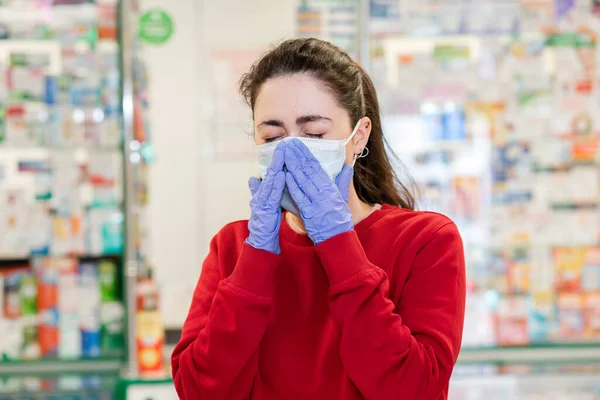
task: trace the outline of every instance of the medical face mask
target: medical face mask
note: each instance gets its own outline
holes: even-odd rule
[[[360,125],[360,120],[350,135],[347,139],[339,140],[329,140],[310,138],[289,137],[262,145],[256,146],[256,150],[258,157],[261,178],[265,177],[268,168],[272,161],[274,151],[280,142],[290,140],[298,140],[305,144],[332,181],[335,181],[335,179],[342,169],[346,158],[346,146],[355,135]],[[284,209],[292,213],[297,216],[301,215],[286,186],[282,198],[281,205]]]

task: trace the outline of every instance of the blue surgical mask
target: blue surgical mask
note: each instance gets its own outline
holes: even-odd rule
[[[261,178],[264,178],[268,168],[272,162],[273,154],[277,146],[281,141],[292,140],[298,140],[305,144],[310,151],[333,182],[342,169],[346,158],[346,146],[355,135],[361,122],[359,120],[353,131],[347,139],[339,140],[328,140],[311,138],[289,137],[276,141],[262,145],[256,146],[256,150],[258,157]],[[283,194],[281,202],[281,207],[297,216],[300,216],[300,211],[295,203],[286,187]]]

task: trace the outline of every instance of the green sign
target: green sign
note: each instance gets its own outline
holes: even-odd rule
[[[171,38],[174,30],[174,24],[170,15],[162,9],[155,8],[143,13],[140,18],[139,25],[139,35],[141,39],[148,43],[158,45],[163,44]]]
[[[551,47],[595,47],[595,42],[594,38],[590,36],[585,34],[569,33],[563,34],[557,34],[549,36],[546,41],[546,46]]]

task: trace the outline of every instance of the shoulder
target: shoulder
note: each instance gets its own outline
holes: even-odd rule
[[[248,220],[239,220],[227,224],[217,232],[217,234],[212,238],[211,247],[216,247],[216,249],[229,251],[236,249],[241,249],[242,246],[249,234],[248,227]]]
[[[410,239],[417,245],[423,246],[438,236],[448,236],[460,240],[460,235],[454,222],[445,215],[433,212],[419,211],[403,209],[396,206],[384,205],[380,211],[381,215],[377,222],[373,224],[373,228],[387,232],[396,239]]]
[[[440,266],[449,273],[461,274],[464,269],[464,246],[458,229],[455,223],[448,217],[439,213],[408,210],[386,205],[381,211],[386,213],[374,225],[375,230],[370,234],[375,238],[387,237],[386,247],[397,254],[399,260],[405,261],[404,265],[412,266],[405,273],[409,276],[417,274],[433,266]]]

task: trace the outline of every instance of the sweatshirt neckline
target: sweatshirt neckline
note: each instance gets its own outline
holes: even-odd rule
[[[314,247],[314,244],[308,235],[299,233],[292,229],[288,223],[284,213],[282,220],[280,231],[281,238],[286,241],[295,244],[303,246],[310,246]],[[376,222],[380,219],[383,214],[390,210],[393,206],[386,204],[382,204],[381,208],[374,211],[364,219],[357,224],[356,224],[354,228],[358,235],[360,235],[367,230]]]

